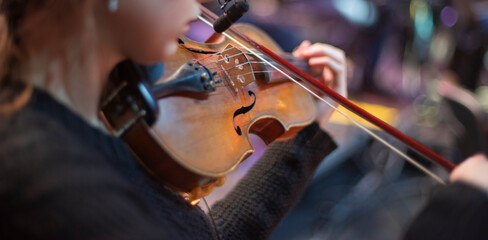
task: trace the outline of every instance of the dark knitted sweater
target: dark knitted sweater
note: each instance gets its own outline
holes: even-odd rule
[[[406,240],[429,240],[433,239],[452,240],[467,240],[488,239],[488,196],[480,190],[472,186],[460,182],[456,182],[440,189],[434,194],[425,207],[411,224],[405,237]]]
[[[315,168],[325,156],[335,148],[333,141],[314,124],[304,129],[292,140],[273,143],[261,159],[227,197],[213,206],[210,212],[215,221],[216,230],[206,214],[198,207],[190,205],[176,193],[153,182],[132,157],[123,142],[94,128],[42,91],[35,90],[31,100],[22,110],[8,116],[0,116],[0,239],[192,239],[217,239],[217,231],[221,239],[266,239],[284,215],[300,197]]]

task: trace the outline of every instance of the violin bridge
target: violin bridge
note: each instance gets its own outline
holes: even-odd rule
[[[248,58],[246,54],[237,48],[229,44],[219,55],[218,66],[225,82],[228,87],[232,89],[236,94],[240,93],[244,87],[256,81],[253,69],[251,63]]]

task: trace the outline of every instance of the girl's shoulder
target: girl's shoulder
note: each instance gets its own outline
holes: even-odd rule
[[[68,170],[77,170],[73,167],[83,168],[84,165],[88,166],[103,166],[100,154],[96,150],[87,146],[83,139],[78,136],[54,119],[44,114],[28,109],[24,109],[11,115],[0,117],[0,155],[2,156],[0,160],[0,176],[5,177],[12,177],[11,180],[20,180],[34,177],[46,173],[48,169],[57,169],[58,173]]]

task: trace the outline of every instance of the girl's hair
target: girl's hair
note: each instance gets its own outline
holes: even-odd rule
[[[0,13],[2,18],[0,22],[1,34],[0,38],[2,38],[0,49],[0,114],[10,113],[20,108],[26,103],[29,98],[32,87],[22,80],[20,72],[21,58],[20,48],[18,48],[19,40],[18,35],[15,31],[18,27],[27,4],[28,0],[0,0]]]
[[[0,28],[7,27],[7,40],[5,45],[0,47],[0,114],[10,113],[22,107],[29,100],[33,84],[27,80],[32,77],[32,70],[29,62],[30,58],[30,49],[26,42],[25,35],[36,39],[44,40],[45,37],[55,39],[50,44],[57,44],[56,49],[64,50],[66,55],[65,58],[76,59],[80,59],[86,62],[86,56],[82,55],[91,45],[93,39],[88,39],[81,37],[82,32],[87,25],[94,24],[87,11],[89,4],[93,4],[94,1],[88,0],[0,0],[0,15],[4,15],[5,23]],[[48,63],[43,63],[47,66],[34,66],[38,69],[49,69]],[[49,27],[49,33],[43,33],[38,29],[45,29]],[[72,40],[76,39],[76,43],[72,42],[68,46],[67,41]],[[72,65],[81,64],[78,62],[74,62]],[[31,38],[29,42],[35,42]]]

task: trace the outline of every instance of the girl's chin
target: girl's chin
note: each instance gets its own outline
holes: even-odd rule
[[[164,50],[164,54],[163,52],[164,57],[163,61],[166,61],[168,58],[176,53],[178,47],[178,43],[179,44],[177,40],[174,41],[167,44],[166,45],[165,49]]]
[[[152,51],[143,57],[138,59],[133,59],[139,64],[148,65],[152,65],[152,64],[164,62],[170,60],[173,55],[177,52],[178,46],[179,45],[177,40],[173,41],[166,41],[168,42],[162,44],[162,49],[160,44],[159,52],[158,50]]]

